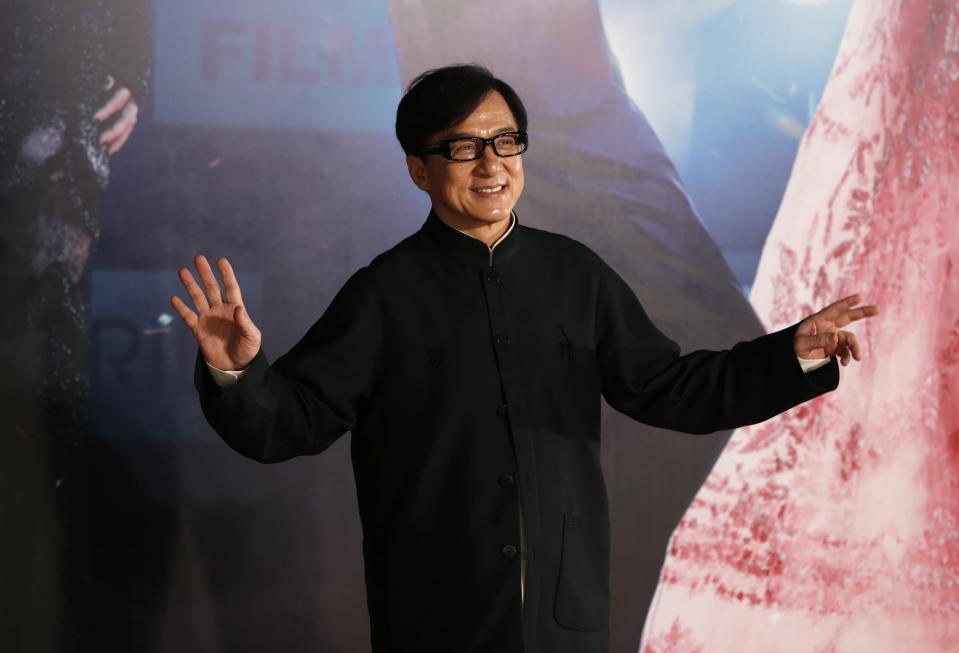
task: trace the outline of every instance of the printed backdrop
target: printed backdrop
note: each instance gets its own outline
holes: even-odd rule
[[[265,467],[238,456],[205,424],[192,385],[195,343],[167,304],[179,285],[175,271],[198,254],[230,257],[271,359],[286,351],[319,315],[351,273],[424,223],[429,199],[412,185],[391,129],[404,84],[427,68],[463,61],[481,62],[516,87],[531,114],[526,189],[517,209],[521,222],[570,235],[593,248],[629,282],[658,326],[687,350],[726,347],[801,317],[853,289],[890,308],[864,339],[867,364],[844,370],[841,392],[739,434],[680,524],[731,433],[695,437],[652,429],[605,409],[603,444],[613,535],[611,652],[622,653],[642,651],[768,650],[769,624],[789,623],[797,651],[864,651],[854,634],[880,619],[890,634],[867,650],[929,650],[957,650],[957,443],[951,394],[956,350],[953,266],[959,6],[955,0],[642,0],[489,0],[481,4],[432,0],[282,1],[14,0],[0,9],[0,260],[1,427],[7,444],[0,463],[0,650],[369,651],[358,513],[346,435],[322,455]],[[105,127],[91,117],[120,86],[130,89],[140,115],[127,143],[111,157],[97,141]],[[879,600],[893,585],[908,588],[897,600]]]

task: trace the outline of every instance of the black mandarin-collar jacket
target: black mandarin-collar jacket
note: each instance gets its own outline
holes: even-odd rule
[[[491,255],[487,245],[450,227],[432,213],[419,230],[354,274],[299,343],[271,366],[261,351],[236,387],[218,388],[199,358],[195,377],[205,417],[233,449],[265,463],[321,452],[346,431],[352,431],[351,452],[363,529],[366,584],[375,653],[606,653],[608,645],[609,586],[609,528],[607,498],[600,462],[600,399],[643,423],[690,433],[706,433],[758,422],[838,386],[837,361],[804,375],[793,352],[792,327],[719,351],[695,351],[681,356],[678,345],[658,331],[627,284],[589,248],[566,237],[517,224]],[[521,513],[527,557],[525,604],[520,596]]]

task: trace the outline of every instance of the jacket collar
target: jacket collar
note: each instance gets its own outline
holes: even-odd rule
[[[446,223],[431,209],[421,231],[445,253],[461,261],[480,268],[493,267],[506,263],[517,251],[520,243],[518,219],[514,210],[511,215],[512,224],[504,235],[491,248],[484,242],[454,228]]]

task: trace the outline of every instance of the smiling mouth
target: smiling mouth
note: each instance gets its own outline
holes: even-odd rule
[[[505,188],[505,183],[500,185],[483,187],[474,188],[470,189],[474,192],[484,195],[495,195],[501,193]]]

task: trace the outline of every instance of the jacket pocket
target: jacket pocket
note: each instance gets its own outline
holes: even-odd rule
[[[565,513],[564,520],[560,567],[554,604],[554,618],[561,627],[578,631],[593,631],[608,627],[609,603],[609,524],[607,519],[574,513]]]

